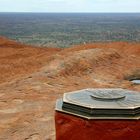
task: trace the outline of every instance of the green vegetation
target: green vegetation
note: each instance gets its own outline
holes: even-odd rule
[[[66,47],[70,47],[70,45],[83,43],[96,42],[101,41],[99,42],[114,41],[131,41],[140,42],[140,14],[50,14],[39,14],[35,14],[27,13],[29,14],[19,13],[0,13],[0,35],[5,36],[18,41],[26,43],[31,44],[42,46]]]

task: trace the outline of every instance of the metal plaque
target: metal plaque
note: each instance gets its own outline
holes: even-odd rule
[[[58,109],[67,113],[71,113],[75,115],[79,115],[85,117],[83,116],[90,118],[115,118],[131,118],[135,119],[140,117],[140,93],[138,92],[122,89],[86,89],[82,90],[73,92],[65,93],[61,102],[59,101]],[[62,104],[62,107],[60,107],[60,104]]]

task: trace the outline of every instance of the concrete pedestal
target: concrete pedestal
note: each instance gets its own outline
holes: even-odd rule
[[[56,140],[140,140],[140,93],[133,91],[121,89],[83,89],[85,90],[76,91],[68,93],[64,93],[64,95],[62,99],[57,100],[56,105],[55,119],[56,131]]]
[[[94,120],[90,120],[82,118],[68,114],[63,113],[58,111],[56,111],[55,116],[56,134],[56,140],[140,140],[140,120],[98,120],[99,119]]]

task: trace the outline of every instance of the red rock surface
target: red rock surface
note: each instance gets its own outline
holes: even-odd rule
[[[140,128],[140,121],[138,120],[89,120],[66,114],[60,113],[61,112],[56,112],[55,116],[56,118],[56,140],[139,140],[140,138],[140,132],[139,134]]]
[[[37,48],[32,46],[28,46],[9,40],[5,38],[0,38],[0,139],[9,140],[46,140],[55,139],[54,111],[56,99],[61,98],[65,92],[87,88],[110,87],[118,87],[130,89],[140,91],[140,85],[136,85],[131,83],[128,79],[135,77],[140,77],[140,43],[125,43],[121,42],[107,43],[99,43],[95,44],[81,45],[65,49],[49,48]]]

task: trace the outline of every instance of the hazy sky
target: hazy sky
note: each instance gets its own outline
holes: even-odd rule
[[[140,12],[140,0],[0,0],[0,12]]]

